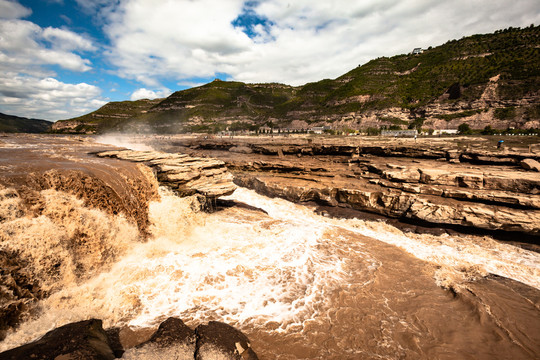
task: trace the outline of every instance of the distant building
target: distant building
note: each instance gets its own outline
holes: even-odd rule
[[[313,127],[309,129],[309,133],[310,132],[317,134],[322,134],[325,130],[329,130],[332,128],[329,126],[323,126],[321,127]]]
[[[410,53],[414,55],[415,55],[423,53],[423,49],[421,48],[414,48],[412,52]]]
[[[460,132],[456,129],[440,129],[438,130],[434,130],[433,135],[445,135],[443,134],[450,135],[456,135]]]
[[[382,130],[381,132],[381,136],[394,137],[413,137],[417,136],[418,132],[417,130]]]
[[[265,125],[266,126],[262,126],[259,128],[259,132],[262,133],[270,133],[272,130],[273,129],[269,127]]]

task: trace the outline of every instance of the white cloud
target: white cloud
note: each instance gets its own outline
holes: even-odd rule
[[[46,27],[42,33],[42,37],[50,42],[57,48],[67,51],[76,50],[89,51],[93,51],[97,50],[90,40],[82,36],[71,31],[52,27]]]
[[[20,18],[28,16],[32,13],[31,9],[25,7],[14,1],[4,0],[0,0],[0,18],[5,19],[13,19]]]
[[[98,87],[84,83],[70,84],[57,80],[55,72],[50,69],[49,65],[57,65],[65,69],[77,72],[85,72],[91,69],[91,62],[77,53],[97,50],[91,40],[69,30],[51,27],[43,28],[30,21],[17,19],[28,15],[32,12],[15,2],[0,0],[0,41],[0,111],[9,114],[53,120],[81,115],[97,108],[105,103],[101,98],[101,91]]]
[[[4,55],[4,62],[0,57],[0,68],[7,65],[11,70],[15,66],[19,65],[19,70],[23,71],[25,67],[35,65],[58,65],[66,69],[74,71],[87,71],[91,69],[90,65],[90,61],[73,52],[74,50],[89,51],[95,50],[95,48],[89,40],[68,30],[53,28],[49,28],[43,29],[37,25],[31,22],[23,20],[0,20],[0,54]],[[51,46],[45,46],[44,41],[48,42]]]
[[[122,6],[108,15],[110,23],[105,29],[114,45],[108,58],[119,68],[121,76],[138,80],[149,86],[158,86],[156,77],[172,75],[178,79],[184,79],[196,76],[203,77],[212,76],[216,70],[216,65],[222,63],[227,58],[250,50],[252,41],[239,29],[235,29],[231,23],[241,11],[243,0],[218,1],[208,0],[193,1],[155,2],[139,0],[122,2]]]
[[[142,99],[150,99],[150,100],[158,98],[163,98],[168,96],[172,93],[169,89],[165,89],[157,91],[149,90],[145,88],[140,88],[133,92],[130,98],[131,101]]]
[[[429,0],[367,0],[361,1],[339,0],[328,1],[296,0],[269,0],[251,3],[251,10],[267,22],[252,29],[258,36],[252,39],[231,24],[243,11],[245,5],[243,0],[199,1],[182,0],[163,2],[144,0],[124,0],[120,6],[102,13],[109,22],[105,29],[113,44],[108,58],[118,67],[120,76],[157,87],[164,78],[182,83],[191,81],[193,77],[210,77],[219,72],[229,74],[233,79],[250,82],[277,81],[294,85],[338,76],[374,58],[409,52],[414,47],[436,46],[452,39],[472,34],[489,32],[510,26],[527,26],[532,23],[540,23],[537,0],[515,0],[511,7],[501,1],[484,0],[480,1],[459,0],[448,2]]]
[[[30,76],[23,76],[11,74],[0,74],[0,107],[4,113],[34,118],[52,120],[56,120],[74,117],[90,112],[103,105],[107,102],[99,99],[101,91],[98,87],[84,83],[74,84],[70,84],[64,83],[53,78],[38,78]]]

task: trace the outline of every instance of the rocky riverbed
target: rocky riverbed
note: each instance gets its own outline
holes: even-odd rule
[[[493,143],[476,140],[464,145],[461,139],[388,139],[268,138],[214,139],[190,137],[129,137],[131,150],[95,143],[92,138],[13,136],[0,138],[0,242],[0,320],[0,359],[21,357],[150,359],[164,356],[211,357],[219,343],[228,357],[254,358],[251,349],[261,358],[314,359],[379,358],[429,359],[445,357],[489,359],[538,357],[539,259],[536,230],[537,196],[534,147],[498,150]],[[478,222],[454,224],[438,214],[443,205],[457,216],[464,211],[457,205],[474,207]],[[438,207],[430,222],[412,216],[415,206]],[[504,235],[520,247],[496,240],[485,234]],[[479,215],[491,211],[499,217],[496,223]],[[242,184],[276,198],[264,197]]]
[[[527,142],[505,142],[517,146],[497,148],[497,139],[481,138],[380,138],[336,138],[316,137],[294,138],[285,137],[209,138],[178,137],[162,139],[154,145],[165,151],[184,152],[196,156],[206,156],[223,160],[234,175],[235,183],[266,195],[279,197],[302,203],[311,202],[321,207],[321,211],[346,214],[349,209],[396,219],[406,224],[494,234],[507,238],[524,239],[537,243],[540,235],[540,178],[539,167],[540,153],[536,138],[526,138]]]

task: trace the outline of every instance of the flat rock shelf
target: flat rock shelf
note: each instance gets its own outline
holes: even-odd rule
[[[160,184],[169,187],[181,196],[187,196],[197,194],[202,195],[208,199],[215,199],[219,197],[232,194],[237,186],[232,182],[233,178],[232,174],[228,172],[224,162],[220,160],[208,158],[194,157],[184,154],[173,154],[154,151],[114,150],[96,153],[97,157],[107,157],[116,158],[133,162],[141,162],[153,169]]]

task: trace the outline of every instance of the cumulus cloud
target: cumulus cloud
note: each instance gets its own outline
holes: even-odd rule
[[[163,98],[168,96],[172,93],[169,89],[165,89],[157,91],[149,90],[145,88],[140,88],[133,92],[130,98],[131,101],[142,99],[150,99],[150,100],[158,98]]]
[[[55,46],[56,48],[61,49],[67,51],[77,50],[88,51],[95,51],[96,48],[89,39],[85,38],[80,35],[75,33],[68,30],[60,29],[58,28],[48,27],[44,29],[41,36]]]
[[[124,1],[122,5],[108,15],[109,24],[105,29],[111,40],[113,47],[109,55],[110,61],[118,67],[121,76],[137,80],[149,86],[158,86],[157,78],[171,75],[179,79],[187,79],[195,76],[202,77],[212,76],[216,71],[216,65],[222,64],[226,65],[227,59],[249,51],[252,42],[242,30],[234,27],[231,23],[242,10],[243,0],[216,1],[210,0],[163,2],[138,1]]]
[[[87,113],[107,103],[99,99],[101,91],[98,87],[84,83],[74,84],[70,84],[64,83],[53,78],[39,78],[31,76],[23,76],[10,73],[4,74],[0,73],[0,107],[3,112],[27,117],[51,120],[56,120],[68,118]]]
[[[50,27],[43,28],[32,22],[19,19],[30,14],[32,11],[13,1],[0,0],[0,59],[0,111],[10,114],[54,120],[80,115],[104,104],[100,97],[101,90],[95,86],[84,83],[68,84],[53,78],[57,75],[49,66],[54,65],[76,72],[85,72],[91,69],[90,60],[83,58],[80,54],[97,50],[90,39],[69,30]]]
[[[28,16],[32,13],[31,9],[25,7],[18,3],[14,1],[6,0],[0,0],[0,18],[5,19],[11,19],[22,18]]]
[[[87,71],[91,69],[90,62],[88,59],[84,59],[73,51],[77,50],[84,51],[93,51],[95,49],[90,40],[70,31],[56,28],[47,28],[43,29],[39,26],[29,21],[14,19],[8,20],[0,20],[0,57],[0,66],[10,65],[10,67],[18,65],[22,71],[26,65],[58,65],[66,69],[74,71]]]
[[[303,0],[275,0],[255,1],[229,0],[216,2],[211,0],[162,2],[143,0],[123,0],[119,6],[103,12],[108,24],[105,29],[113,45],[108,57],[118,69],[121,76],[139,81],[149,86],[157,87],[163,79],[173,77],[179,82],[189,82],[192,77],[210,77],[219,72],[229,74],[232,79],[251,82],[276,81],[297,85],[326,78],[336,77],[373,58],[409,52],[413,48],[439,45],[449,40],[472,34],[489,32],[510,26],[526,26],[540,21],[536,0],[516,0],[511,7],[499,1],[484,0],[480,1],[458,0],[450,2],[427,0],[368,0],[352,2],[348,0],[321,1]]]

